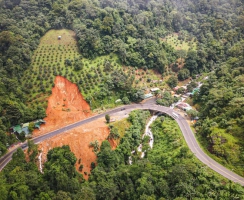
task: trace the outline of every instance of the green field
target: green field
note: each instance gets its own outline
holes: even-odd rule
[[[25,87],[29,89],[29,94],[28,99],[30,103],[37,102],[45,103],[47,98],[51,93],[51,89],[54,85],[54,79],[56,75],[65,75],[65,71],[71,72],[71,69],[65,68],[64,63],[65,59],[73,59],[79,56],[78,49],[76,45],[76,42],[74,32],[63,29],[64,30],[52,30],[47,33],[41,38],[40,43],[38,47],[35,51],[32,57],[32,64],[31,69],[27,70],[23,78],[23,83]],[[62,36],[62,40],[58,40],[59,35]]]
[[[57,75],[65,76],[70,81],[78,85],[80,90],[83,95],[91,105],[92,109],[99,108],[116,106],[115,101],[120,98],[119,92],[112,91],[110,96],[105,96],[101,101],[95,100],[96,95],[102,90],[104,82],[114,70],[118,70],[124,72],[128,78],[133,78],[133,86],[147,91],[151,87],[164,87],[165,83],[162,82],[162,75],[152,70],[139,70],[135,68],[122,66],[119,61],[117,55],[113,54],[97,57],[92,60],[90,60],[83,58],[78,49],[75,33],[71,30],[63,29],[61,30],[50,30],[41,38],[39,46],[35,51],[32,57],[32,65],[30,69],[26,71],[23,80],[24,87],[27,89],[28,94],[28,102],[31,104],[36,104],[38,103],[45,106],[47,102],[47,97],[51,95],[51,90],[54,85],[54,80]],[[82,66],[79,70],[75,70],[75,62]],[[105,69],[105,63],[110,62],[111,69]],[[57,38],[61,35],[61,39]]]
[[[32,57],[32,66],[30,70],[27,70],[23,78],[23,82],[25,87],[29,89],[29,94],[28,99],[30,103],[40,102],[45,105],[47,97],[51,94],[51,89],[54,85],[55,76],[60,75],[65,77],[72,82],[77,84],[84,97],[91,96],[97,91],[99,90],[99,84],[102,83],[103,79],[108,73],[104,71],[104,63],[106,60],[110,62],[114,69],[119,69],[122,67],[118,64],[114,62],[118,59],[116,55],[102,56],[92,60],[84,59],[79,52],[74,32],[66,29],[60,30],[51,30],[46,33],[42,38],[38,47],[35,51]],[[84,65],[81,70],[74,70],[74,61],[76,60]],[[112,103],[118,98],[115,96],[110,99]],[[105,98],[104,104],[110,104]],[[95,107],[101,106],[94,102]],[[58,36],[62,36],[59,41]],[[70,62],[71,64],[67,63]]]
[[[111,123],[112,126],[118,129],[118,132],[120,136],[120,138],[123,138],[126,131],[131,125],[131,124],[126,117],[125,119],[121,119],[121,120],[114,122]]]
[[[174,34],[171,34],[167,36],[163,39],[162,40],[173,47],[176,50],[185,50],[187,51],[191,49],[194,50],[196,50],[197,46],[197,44],[194,38],[190,38],[186,36],[184,38],[180,39],[179,40],[179,35],[176,33],[172,33]]]

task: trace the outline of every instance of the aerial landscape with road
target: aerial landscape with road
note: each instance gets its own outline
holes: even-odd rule
[[[168,115],[173,117],[177,122],[183,134],[188,146],[194,155],[202,162],[215,171],[229,179],[240,184],[244,186],[244,178],[234,173],[221,165],[212,159],[204,153],[197,142],[195,137],[185,118],[178,114],[176,114],[174,110],[167,107],[159,106],[149,101],[149,103],[141,104],[135,104],[124,107],[117,108],[95,116],[80,121],[66,126],[59,129],[38,137],[32,139],[35,144],[37,144],[42,141],[52,137],[66,131],[90,122],[94,121],[99,118],[103,117],[107,114],[111,115],[125,110],[143,109],[147,109],[153,111],[164,113]],[[15,150],[13,150],[0,159],[0,169],[2,170],[5,165],[11,160],[11,157]],[[28,147],[24,143],[21,147],[24,149]]]
[[[184,0],[133,0],[127,1],[115,0],[24,1],[0,0],[0,169],[0,200],[52,200],[90,200],[135,199],[146,200],[229,199],[244,199],[244,48],[244,2],[240,0],[229,1],[225,0]]]

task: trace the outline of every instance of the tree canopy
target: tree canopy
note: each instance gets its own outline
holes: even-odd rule
[[[93,83],[100,90],[93,95],[101,102],[113,93],[119,93],[124,103],[140,101],[143,96],[143,88],[134,86],[135,74],[128,74],[114,66],[130,66],[134,68],[152,69],[168,77],[168,85],[173,88],[178,84],[177,76],[169,69],[177,58],[184,59],[183,67],[178,74],[178,79],[183,80],[201,73],[210,73],[199,91],[193,94],[193,102],[199,109],[199,120],[196,124],[195,128],[211,153],[238,173],[243,175],[244,158],[243,154],[244,94],[244,49],[244,20],[243,1],[214,0],[210,1],[202,0],[152,0],[144,1],[138,0],[122,1],[100,0],[68,1],[54,0],[50,1],[0,0],[0,156],[7,152],[7,147],[17,141],[15,136],[7,133],[12,125],[44,117],[46,105],[39,102],[32,103],[26,95],[34,96],[36,92],[30,94],[30,88],[44,92],[47,81],[35,72],[33,77],[25,73],[28,69],[32,73],[32,56],[42,37],[49,29],[67,28],[75,31],[80,55],[79,59],[65,58],[65,68],[73,67],[75,72],[81,74],[85,68],[82,58],[92,59],[106,55],[116,55],[118,59],[113,63],[107,60],[102,64],[107,75],[100,85]],[[84,182],[83,178],[76,172],[74,166],[76,159],[67,146],[54,149],[48,153],[48,160],[45,165],[44,175],[40,173],[34,163],[38,149],[33,147],[30,153],[30,162],[26,162],[23,151],[18,149],[10,163],[0,175],[0,193],[2,199],[78,199],[82,196],[88,199],[176,199],[182,198],[243,199],[243,189],[237,185],[220,179],[196,161],[192,161],[192,156],[186,148],[181,148],[180,137],[175,124],[168,119],[155,123],[152,128],[155,133],[155,148],[147,153],[145,159],[141,159],[136,149],[142,141],[141,137],[149,113],[136,111],[128,117],[132,125],[126,132],[125,137],[120,138],[120,144],[116,150],[112,150],[107,141],[103,142],[98,153],[98,162],[88,182]],[[175,49],[164,41],[165,37],[172,33],[176,33],[180,41],[196,42],[196,48],[189,48],[187,52]],[[158,101],[162,105],[167,105],[175,100],[166,91]],[[76,81],[85,84],[93,75],[87,74],[85,78]],[[56,75],[68,75],[61,71],[52,71]],[[99,66],[93,66],[98,73],[102,73]],[[133,165],[128,164],[129,156],[132,156]],[[90,102],[93,97],[89,95],[86,99]],[[165,138],[167,149],[162,145]],[[24,77],[28,82],[22,83]],[[35,81],[39,79],[40,85]],[[192,83],[189,88],[194,87]]]

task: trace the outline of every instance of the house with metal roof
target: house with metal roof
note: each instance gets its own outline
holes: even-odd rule
[[[145,99],[153,97],[153,94],[151,93],[147,93],[149,94],[144,94],[143,99]]]
[[[175,106],[185,111],[191,110],[192,108],[190,105],[184,102],[181,102],[179,103]]]
[[[29,127],[30,122],[26,122],[28,123],[24,123],[20,125],[16,125],[11,127],[10,130],[13,133],[19,134],[23,132],[24,132],[27,137],[30,134]],[[46,122],[42,119],[37,119],[39,120],[33,121],[34,125],[34,128],[40,129],[40,125],[45,123]]]
[[[155,92],[161,90],[158,88],[151,88],[150,90],[151,92]]]

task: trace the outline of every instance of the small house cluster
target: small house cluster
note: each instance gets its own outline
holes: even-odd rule
[[[27,137],[30,134],[29,127],[30,122],[26,122],[28,123],[23,123],[19,125],[12,126],[10,129],[11,133],[18,134],[22,133],[23,131]],[[39,129],[40,129],[40,125],[46,123],[43,119],[39,119],[34,121],[33,120],[34,126],[34,128]]]
[[[173,91],[172,95],[176,95],[175,94],[179,89],[183,88],[185,92],[183,95],[184,98],[186,98],[193,95],[198,92],[200,91],[200,86],[201,88],[202,84],[201,82],[198,82],[198,86],[191,91],[186,92],[187,90],[187,85],[189,84],[187,84],[183,86],[178,86],[174,87],[172,93]]]
[[[159,91],[160,91],[160,89],[156,87],[157,88],[151,88],[149,93],[145,94],[144,95],[143,99],[147,99],[153,97],[156,92]]]
[[[184,86],[179,87],[181,86],[177,86],[172,89],[176,92],[178,89],[183,88],[185,90],[187,90],[187,88],[188,87]]]

